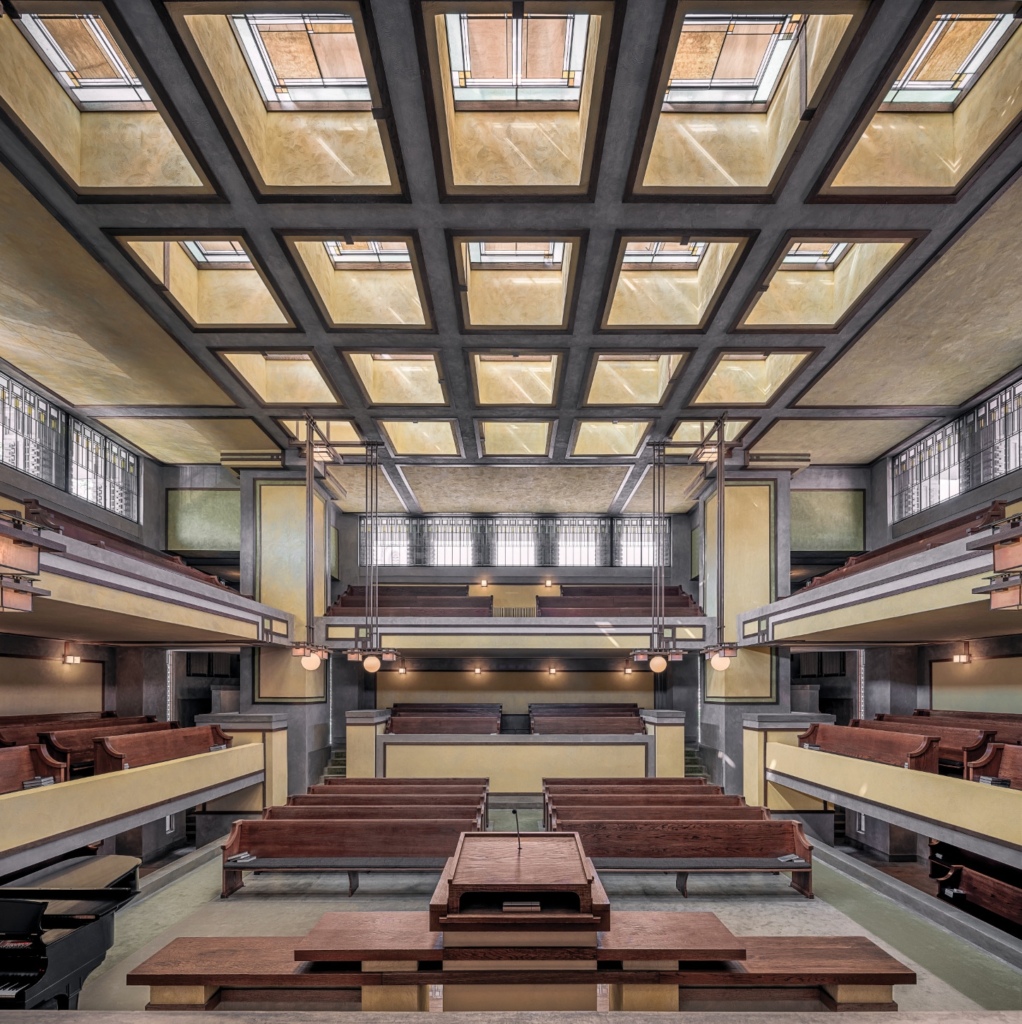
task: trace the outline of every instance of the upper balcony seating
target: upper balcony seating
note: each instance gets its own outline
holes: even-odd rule
[[[34,525],[53,531],[80,542],[133,557],[157,567],[173,571],[197,581],[209,584],[227,590],[231,589],[217,578],[185,564],[181,558],[146,546],[84,523],[65,514],[42,506],[37,500],[25,500],[25,518]]]
[[[889,732],[824,724],[814,722],[805,733],[798,735],[799,746],[824,752],[916,770],[937,773],[939,737],[907,733]]]
[[[538,617],[648,617],[651,609],[651,592],[649,586],[623,585],[566,585],[561,587],[561,596],[539,596],[536,600]],[[685,617],[702,616],[702,611],[693,599],[678,586],[665,587],[665,615],[673,617]]]
[[[101,737],[94,740],[94,774],[98,775],[196,755],[230,747],[234,739],[224,734],[217,724],[142,733],[132,733]]]
[[[379,588],[379,613],[381,617],[430,617],[441,616],[464,617],[492,617],[493,596],[469,597],[467,585],[438,586],[388,585]],[[350,586],[326,611],[327,616],[341,616],[362,617],[365,612],[365,588],[361,586]]]
[[[622,734],[641,734],[645,732],[645,725],[641,718],[638,706],[634,704],[595,703],[591,704],[553,704],[530,704],[530,730],[533,734],[550,735],[564,734],[599,735]]]
[[[76,775],[91,772],[94,764],[95,750],[95,741],[100,738],[130,733],[141,733],[156,732],[178,728],[178,722],[150,722],[131,724],[119,724],[114,719],[114,724],[110,724],[69,730],[58,730],[41,734],[40,739],[44,741],[50,754],[57,760],[66,766],[71,774]]]
[[[979,782],[983,778],[995,778],[1008,780],[1009,788],[1022,789],[1022,745],[1016,744],[992,743],[982,757],[974,761],[970,761],[967,767],[968,779]]]
[[[871,569],[966,537],[1005,518],[1006,502],[996,501],[980,512],[960,517],[949,522],[908,536],[868,552],[850,557],[842,566],[812,579],[804,586],[806,590],[841,579],[865,569]]]
[[[893,722],[878,720],[871,721],[854,719],[851,723],[852,727],[889,732],[911,733],[923,736],[938,736],[938,757],[942,768],[950,768],[955,775],[964,772],[965,765],[982,755],[994,735],[993,730],[979,727],[961,728],[957,724],[930,723],[923,719],[913,721]]]
[[[438,704],[394,704],[387,727],[387,733],[402,735],[450,734],[454,735],[475,734],[489,735],[500,733],[502,708],[500,704]]]
[[[880,721],[912,724],[939,725],[958,728],[992,730],[994,742],[1014,744],[1022,743],[1022,715],[994,713],[945,711],[933,712],[922,710],[911,716],[903,715],[879,714],[875,717]]]
[[[80,712],[49,713],[13,715],[0,716],[0,729],[9,726],[25,724],[31,724],[39,722],[72,721],[115,716],[115,712],[111,711],[102,712],[96,711],[84,711]]]
[[[42,717],[10,725],[0,724],[0,747],[30,744],[40,742],[45,742],[44,737],[54,731],[147,724],[154,721],[153,716],[140,716],[120,718],[97,713],[86,717],[70,719]]]

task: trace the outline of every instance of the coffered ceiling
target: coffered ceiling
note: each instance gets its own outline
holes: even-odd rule
[[[494,511],[634,512],[648,505],[649,440],[726,411],[745,426],[737,444],[761,453],[808,454],[815,463],[865,465],[975,401],[1022,367],[1017,261],[1022,254],[1022,31],[991,45],[980,81],[928,119],[946,134],[930,140],[890,86],[940,12],[917,0],[757,3],[591,0],[533,4],[325,0],[248,4],[226,2],[5,0],[0,35],[0,283],[0,362],[160,462],[216,461],[219,450],[266,450],[291,443],[305,411],[335,422],[346,439],[380,440],[387,509],[417,512]],[[45,64],[37,38],[11,17],[75,15],[76,25],[49,23],[53,33],[85,59],[97,38],[136,97],[135,109],[93,109]],[[760,91],[738,112],[692,90],[732,87],[760,43],[731,52],[721,22],[745,9],[772,18]],[[547,83],[542,96],[524,80],[489,94],[506,46],[533,46],[526,63]],[[671,485],[671,508],[688,508],[700,471],[685,466]],[[961,166],[950,176],[929,165],[947,159],[947,131],[958,132]],[[362,498],[352,467],[335,467],[352,511]],[[480,28],[457,18],[484,9],[493,18]]]

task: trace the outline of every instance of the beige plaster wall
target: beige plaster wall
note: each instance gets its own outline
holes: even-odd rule
[[[970,664],[956,664],[952,662],[936,661],[931,663],[932,707],[943,710],[961,710],[999,712],[1022,714],[1022,687],[1019,682],[1022,665],[1022,658],[1010,658],[974,659]]]
[[[267,111],[225,15],[188,14],[183,18],[230,114],[263,183],[268,186],[314,186],[340,188],[362,187],[389,191],[391,179],[380,130],[370,111],[325,111],[319,110]]]
[[[79,665],[66,665],[59,659],[27,658],[2,656],[0,660],[0,716],[12,715],[91,711],[99,713],[103,710],[103,663],[83,660]]]

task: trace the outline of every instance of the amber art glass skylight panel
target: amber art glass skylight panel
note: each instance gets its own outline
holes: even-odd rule
[[[284,109],[314,106],[318,109],[370,109],[371,96],[352,18],[338,14],[288,14],[254,13],[231,15],[231,24],[267,109]]]
[[[583,14],[529,14],[517,19],[510,14],[478,14],[454,13],[444,16],[455,109],[518,107],[535,104],[541,108],[556,104],[559,109],[577,109],[580,101],[590,16]]]
[[[768,104],[807,18],[805,14],[690,14],[685,17],[671,69],[664,101],[665,111],[691,104]]]
[[[78,107],[83,110],[101,110],[156,109],[134,69],[99,16],[92,14],[69,14],[39,15],[26,13],[16,22],[37,52]]]
[[[808,241],[793,243],[782,260],[781,270],[833,270],[850,250],[850,244],[846,242],[817,242]]]
[[[407,243],[398,241],[386,241],[368,240],[347,242],[327,239],[323,244],[335,267],[351,269],[408,269],[410,265],[410,255]]]
[[[949,13],[938,15],[930,25],[919,44],[899,73],[884,101],[885,105],[919,104],[952,107],[960,101],[1018,25],[1012,14],[978,13]]]
[[[622,259],[622,269],[631,270],[663,269],[668,270],[698,270],[706,251],[708,243],[703,241],[689,242],[676,242],[657,240],[627,242]]]

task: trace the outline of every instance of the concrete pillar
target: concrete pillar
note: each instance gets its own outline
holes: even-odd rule
[[[384,733],[390,717],[389,711],[367,710],[353,710],[346,713],[346,725],[347,777],[371,778],[377,776],[376,737]]]
[[[659,777],[670,777],[679,778],[685,776],[685,725],[686,717],[684,712],[659,709],[641,711],[641,716],[646,725],[647,733],[655,737],[655,751],[654,776]]]
[[[919,653],[916,647],[867,648],[864,652],[865,718],[872,718],[878,713],[886,713],[911,715],[917,706],[917,686],[919,674]]]
[[[116,650],[115,666],[116,682],[116,711],[119,716],[153,715],[159,720],[167,720],[168,680],[168,652],[160,648],[125,647]]]

